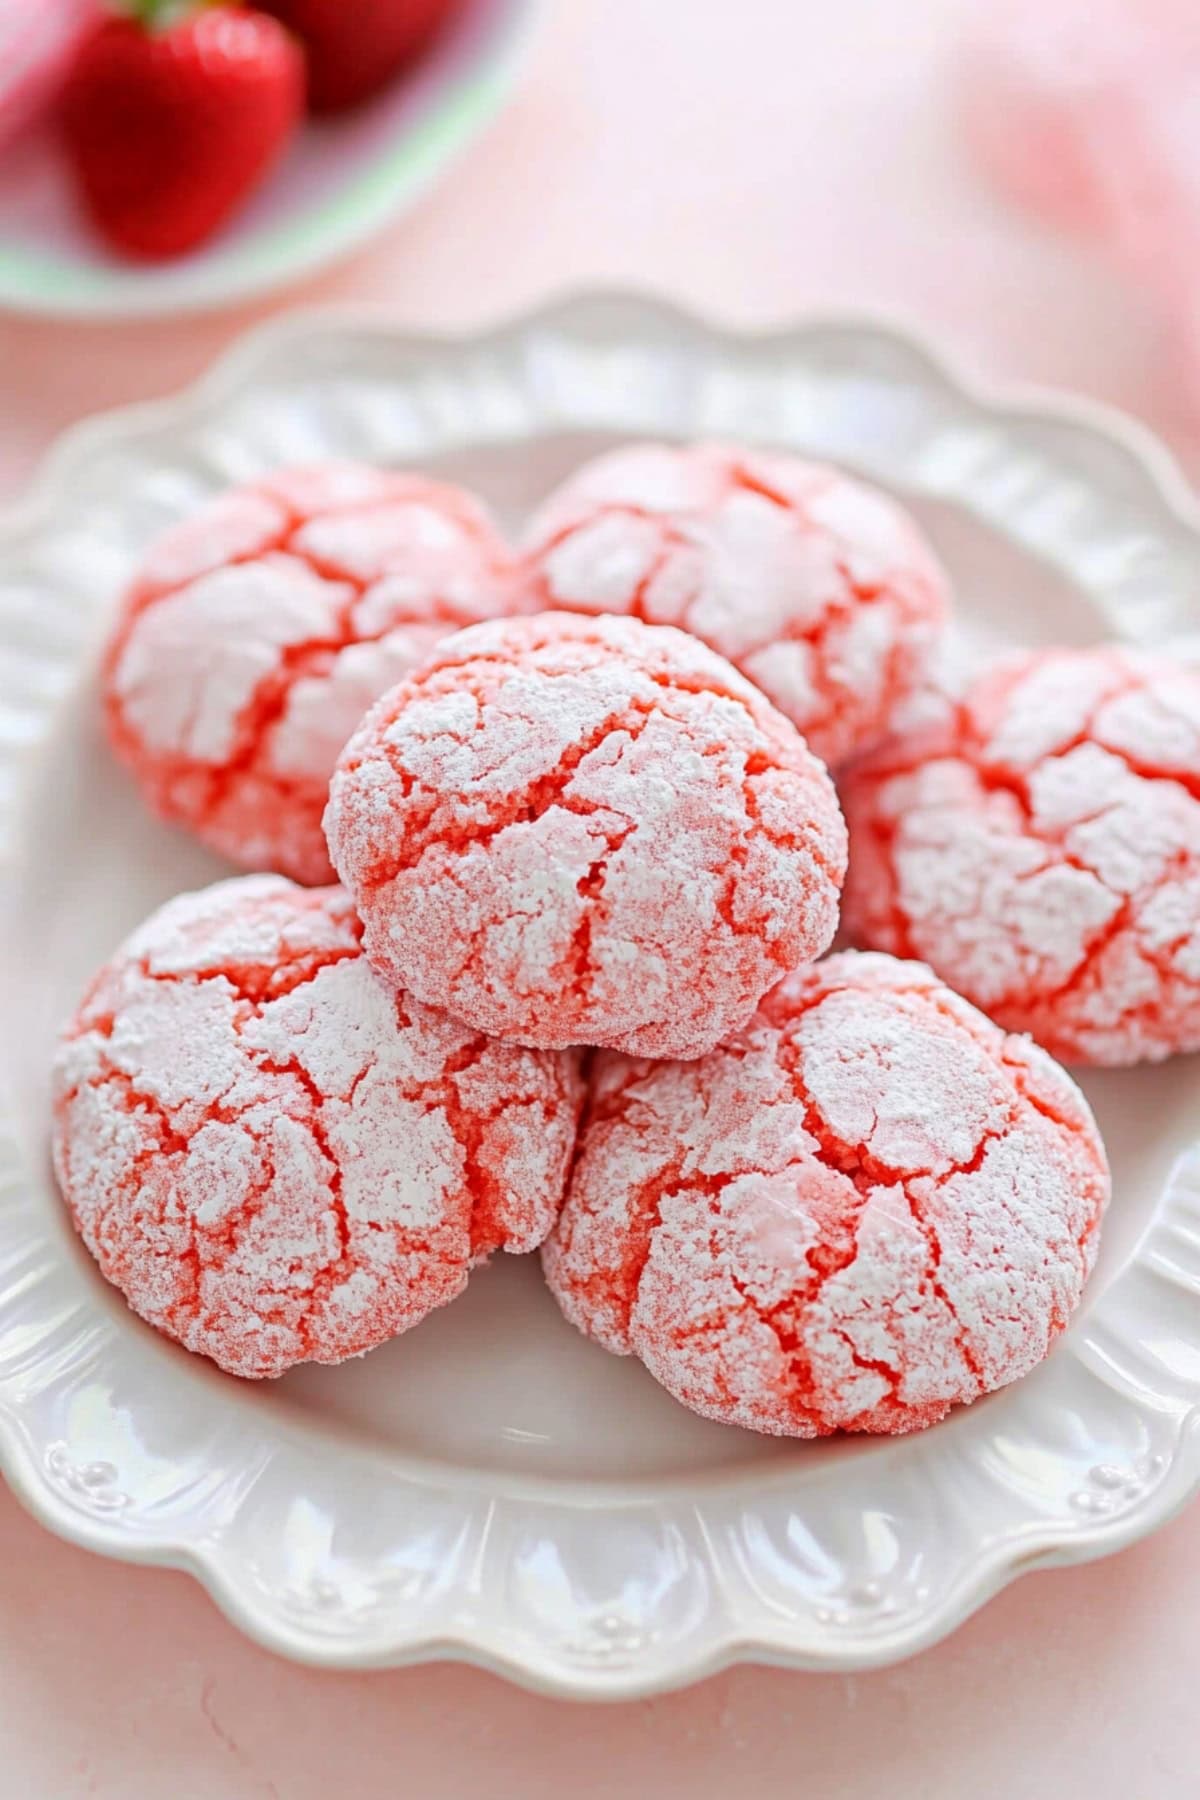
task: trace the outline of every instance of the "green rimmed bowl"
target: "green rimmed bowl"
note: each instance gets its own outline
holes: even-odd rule
[[[78,210],[55,143],[37,136],[5,152],[0,162],[0,309],[72,319],[149,317],[215,309],[278,290],[313,273],[366,242],[416,200],[485,126],[511,91],[531,34],[534,0],[467,0],[456,20],[412,74],[400,78],[378,100],[341,120],[307,123],[281,165],[232,225],[195,253],[161,265],[129,264],[108,253]]]

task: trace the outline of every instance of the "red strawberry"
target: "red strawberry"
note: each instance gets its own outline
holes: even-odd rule
[[[302,50],[277,21],[256,12],[218,5],[164,24],[161,0],[138,0],[137,17],[107,18],[83,45],[68,80],[63,115],[68,150],[80,191],[99,229],[121,251],[147,258],[170,257],[205,241],[264,177],[298,122],[303,108],[304,76]]]
[[[354,105],[378,92],[404,64],[423,49],[446,17],[455,10],[460,0],[258,0],[259,5],[293,30],[308,48],[308,102],[313,112],[334,112]]]

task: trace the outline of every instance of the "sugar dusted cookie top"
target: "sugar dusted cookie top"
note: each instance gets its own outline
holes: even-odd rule
[[[532,1045],[600,1044],[652,1055],[698,1056],[748,1018],[763,993],[786,971],[824,950],[835,931],[845,852],[844,829],[830,779],[792,727],[731,667],[693,638],[632,620],[546,615],[473,628],[448,641],[424,668],[377,704],[345,750],[332,785],[326,824],[331,857],[364,919],[366,955],[385,977],[491,1034]]]
[[[1071,1316],[1096,1255],[1098,1224],[1110,1190],[1105,1153],[1086,1103],[1067,1075],[1030,1041],[1007,1036],[918,965],[850,951],[795,974],[774,990],[748,1027],[698,1062],[657,1064],[604,1054],[593,1067],[591,1099],[566,1206],[542,1253],[547,1278],[569,1320],[612,1351],[637,1354],[675,1398],[707,1416],[777,1434],[811,1437],[838,1430],[900,1432],[934,1423],[952,1407],[1014,1380],[1036,1365]]]
[[[274,868],[310,884],[332,879],[320,825],[330,776],[339,751],[369,704],[421,660],[441,637],[468,623],[509,612],[514,603],[509,554],[477,501],[456,488],[415,475],[342,464],[285,471],[222,495],[152,548],[126,599],[107,658],[106,705],[111,740],[156,812],[189,827],[207,844],[246,868]]]
[[[60,1186],[84,1241],[106,1275],[150,1324],[237,1375],[272,1376],[303,1360],[337,1363],[406,1329],[463,1290],[471,1264],[497,1249],[529,1250],[546,1236],[562,1199],[581,1094],[573,1058],[496,1044],[380,984],[360,953],[358,921],[341,889],[307,890],[268,875],[234,880],[171,901],[140,928],[97,976],[60,1043],[55,1066],[54,1159]]]
[[[857,943],[929,961],[949,983],[1009,1029],[1030,1031],[1048,1050],[1070,1062],[1122,1065],[1200,1048],[1200,655],[1195,644],[1156,654],[1115,645],[1024,653],[988,673],[927,724],[904,733],[847,773],[841,787],[853,838],[845,921]]]
[[[546,501],[524,536],[525,568],[531,604],[589,612],[623,613],[689,630],[734,664],[799,728],[817,755],[833,765],[880,736],[894,711],[921,677],[949,607],[945,576],[913,521],[889,497],[831,468],[782,455],[707,443],[683,448],[645,443],[610,452],[583,466]]]

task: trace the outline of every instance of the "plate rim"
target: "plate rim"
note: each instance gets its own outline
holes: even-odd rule
[[[0,1391],[0,1467],[17,1497],[43,1524],[68,1541],[121,1560],[183,1569],[198,1579],[230,1620],[259,1643],[294,1659],[328,1667],[372,1667],[451,1659],[464,1660],[541,1691],[567,1697],[627,1699],[676,1688],[743,1661],[846,1671],[894,1662],[940,1640],[1016,1577],[1035,1568],[1085,1561],[1115,1552],[1167,1522],[1200,1488],[1200,1375],[1179,1387],[1170,1458],[1142,1502],[1125,1511],[1074,1518],[1070,1527],[1027,1527],[982,1550],[934,1606],[893,1628],[849,1638],[816,1653],[789,1628],[739,1630],[732,1619],[712,1627],[704,1644],[661,1663],[584,1664],[567,1659],[553,1644],[515,1649],[494,1626],[406,1634],[392,1629],[386,1643],[324,1636],[255,1602],[218,1544],[131,1538],[115,1521],[82,1507],[46,1479],[46,1446],[31,1444],[19,1409]],[[477,354],[538,335],[587,336],[597,317],[686,335],[718,353],[794,348],[823,336],[872,339],[912,370],[918,368],[986,419],[1059,423],[1119,451],[1162,513],[1200,551],[1200,507],[1174,457],[1143,425],[1100,403],[1017,384],[987,384],[964,377],[914,333],[876,315],[835,312],[751,332],[715,325],[687,309],[621,289],[563,297],[479,332],[425,333],[397,329],[377,306],[304,309],[258,326],[234,343],[197,382],[173,395],[95,416],[70,428],[46,454],[24,492],[0,511],[0,548],[37,529],[80,466],[119,445],[217,410],[271,364],[314,337],[370,332],[410,358],[468,349]],[[1182,1200],[1163,1209],[1172,1233],[1191,1231],[1190,1245],[1171,1273],[1157,1223],[1146,1231],[1117,1280],[1148,1269],[1187,1292],[1200,1342],[1200,1229],[1187,1225],[1187,1205],[1200,1221],[1200,1157],[1185,1157],[1175,1173]],[[26,766],[41,749],[36,733],[0,745],[0,814],[18,809]],[[22,1173],[5,1094],[0,1103],[0,1259],[5,1247],[5,1202]],[[62,699],[57,695],[36,702],[48,733]]]

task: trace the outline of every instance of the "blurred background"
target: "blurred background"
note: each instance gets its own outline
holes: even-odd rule
[[[50,0],[0,0],[0,496],[15,495],[56,433],[87,413],[169,391],[194,378],[248,325],[292,304],[373,304],[407,327],[467,330],[571,289],[605,284],[650,290],[736,325],[762,326],[845,307],[900,317],[969,373],[1083,392],[1142,416],[1200,472],[1200,375],[1193,370],[1200,291],[1200,53],[1195,0],[1039,0],[1039,6],[972,0],[554,0],[534,6],[469,8],[358,109],[289,126],[269,173],[202,246],[178,256],[125,256],[86,213],[89,160],[108,154],[86,95],[68,143],[35,63],[61,55]],[[662,1793],[861,1796],[1194,1795],[1200,1544],[1193,1515],[1115,1561],[1021,1583],[941,1647],[901,1668],[852,1679],[737,1670],[682,1695],[604,1710],[545,1703],[475,1672],[445,1668],[332,1678],[288,1667],[241,1640],[184,1577],[109,1565],[54,1541],[0,1494],[0,1717],[3,1795],[220,1797],[425,1796]]]
[[[543,0],[522,23],[502,109],[404,213],[345,261],[264,300],[199,315],[52,326],[26,316],[0,318],[0,371],[6,408],[0,439],[0,485],[12,489],[56,431],[83,412],[169,390],[194,377],[247,324],[286,303],[353,302],[381,305],[406,324],[465,329],[572,287],[611,283],[653,289],[737,324],[770,324],[806,310],[849,307],[901,314],[967,366],[993,378],[1016,377],[1084,391],[1144,415],[1190,456],[1200,442],[1179,375],[1163,352],[1169,329],[1159,294],[1141,291],[1102,234],[1073,231],[1010,196],[976,153],[969,124],[996,90],[962,67],[969,45],[1000,82],[1006,74],[990,36],[1028,50],[1030,12],[1005,0],[837,0],[702,0]],[[31,186],[67,212],[38,143],[0,151],[0,280],[30,239]],[[258,228],[290,181],[287,166],[270,174],[248,223],[234,219],[223,242]],[[337,160],[342,135],[362,132],[361,115],[323,123],[310,162]],[[1077,0],[1044,0],[1035,17],[1068,25],[1094,10]],[[70,234],[79,257],[105,260],[106,249],[80,218]],[[164,267],[108,261],[129,284],[161,282]],[[55,295],[65,304],[81,286],[78,269],[65,262]],[[1056,68],[1080,85],[1080,57],[1061,45]],[[1159,9],[1127,0],[1131,20]]]

